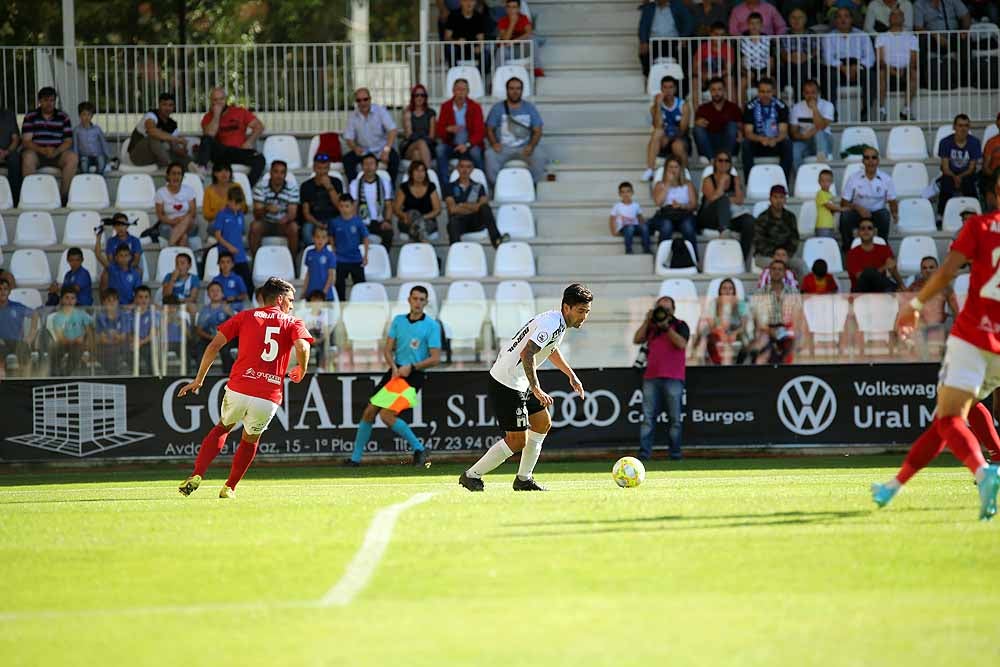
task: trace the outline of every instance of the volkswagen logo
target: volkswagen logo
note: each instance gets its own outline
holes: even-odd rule
[[[618,397],[608,390],[601,389],[586,393],[586,398],[581,400],[575,393],[560,391],[553,391],[547,392],[554,400],[551,421],[553,427],[559,428],[568,426],[579,427],[593,426],[598,427],[607,427],[613,424],[619,418],[621,409]]]
[[[831,424],[836,416],[837,404],[835,393],[827,382],[815,376],[805,375],[794,378],[786,383],[779,393],[777,399],[777,412],[780,420],[787,429],[796,434],[805,436],[816,435],[826,430]]]

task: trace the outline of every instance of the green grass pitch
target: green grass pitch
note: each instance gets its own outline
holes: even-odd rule
[[[0,473],[0,665],[370,666],[479,666],[764,665],[1000,665],[1000,567],[1000,521],[977,522],[978,497],[967,472],[947,461],[920,474],[884,511],[873,508],[867,485],[890,477],[901,456],[655,462],[639,489],[618,489],[610,479],[611,463],[540,463],[536,475],[552,489],[546,494],[516,494],[509,488],[516,466],[507,464],[487,478],[486,494],[470,494],[456,484],[460,466],[439,464],[424,473],[408,467],[252,467],[233,502],[216,498],[229,462],[218,461],[200,490],[187,500],[175,492],[186,468],[157,466],[141,471]],[[435,496],[401,514],[388,547],[368,586],[346,607],[320,607],[315,603],[340,579],[377,511],[423,491]]]

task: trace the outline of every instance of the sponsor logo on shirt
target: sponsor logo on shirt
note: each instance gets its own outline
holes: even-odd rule
[[[269,383],[277,385],[281,385],[281,379],[279,376],[265,372],[257,371],[252,368],[248,368],[243,375],[243,379],[260,380],[262,379]]]

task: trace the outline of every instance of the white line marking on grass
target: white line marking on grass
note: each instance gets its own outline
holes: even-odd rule
[[[395,524],[400,514],[409,508],[430,500],[434,494],[425,492],[416,494],[405,501],[383,508],[376,513],[365,535],[362,545],[349,564],[343,576],[323,597],[318,604],[323,607],[347,605],[361,592],[368,583],[382,558],[389,544]]]

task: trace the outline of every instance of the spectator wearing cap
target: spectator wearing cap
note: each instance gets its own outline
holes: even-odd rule
[[[255,149],[257,140],[263,133],[266,128],[253,112],[237,105],[228,105],[227,91],[222,87],[215,87],[210,93],[210,110],[202,117],[201,124],[203,135],[200,141],[196,162],[203,167],[210,161],[245,165],[250,168],[249,179],[252,184],[258,183],[265,169],[265,157]]]
[[[71,181],[77,170],[78,164],[78,155],[72,151],[72,128],[69,116],[63,111],[56,108],[57,91],[49,85],[40,89],[37,96],[39,106],[25,115],[22,125],[22,134],[23,148],[21,156],[22,175],[26,177],[34,174],[40,167],[57,167],[61,173],[60,187],[63,203],[66,201]]]
[[[184,169],[189,169],[191,164],[187,142],[180,134],[177,122],[172,117],[176,107],[175,96],[167,91],[159,94],[157,108],[147,111],[133,129],[129,139],[128,155],[132,163],[139,166],[143,166],[155,164],[161,168],[165,168],[173,161],[179,162]]]
[[[254,221],[250,228],[249,243],[251,254],[256,254],[264,236],[283,236],[287,239],[289,248],[293,254],[298,251],[299,237],[298,214],[299,188],[287,178],[287,162],[275,160],[271,163],[269,176],[261,180],[253,190],[253,206]]]
[[[440,182],[446,191],[449,180],[449,159],[468,156],[475,168],[484,169],[482,150],[486,132],[482,107],[469,97],[469,85],[466,79],[457,79],[453,84],[453,97],[442,104],[436,123],[436,134],[438,141],[435,149],[437,170]]]
[[[142,247],[140,239],[129,233],[128,229],[133,223],[125,213],[117,212],[109,219],[102,220],[105,225],[110,224],[113,229],[113,234],[106,239],[105,246],[105,254],[110,258],[114,258],[118,246],[123,245],[129,248],[132,255],[130,264],[133,268],[137,268],[141,260],[142,254]]]
[[[640,7],[639,38],[639,57],[644,77],[648,77],[651,63],[664,56],[671,55],[678,58],[679,62],[686,62],[686,58],[678,57],[682,55],[677,49],[671,53],[666,52],[668,42],[656,40],[693,36],[695,27],[693,18],[683,0],[655,0]]]
[[[486,174],[489,184],[494,186],[498,172],[509,160],[518,159],[525,161],[536,184],[544,175],[546,162],[545,154],[539,146],[543,130],[543,120],[534,105],[522,99],[523,83],[518,77],[511,77],[506,84],[506,98],[492,107],[486,122],[487,139],[489,146],[485,154]]]
[[[735,5],[732,9],[729,16],[729,34],[734,35],[742,35],[747,32],[750,16],[755,13],[760,14],[762,21],[762,34],[769,35],[784,35],[787,30],[787,25],[779,10],[774,5],[758,0],[746,0]]]
[[[771,188],[769,198],[770,206],[756,218],[754,225],[754,253],[757,265],[762,267],[769,266],[778,247],[784,247],[790,256],[794,256],[799,245],[799,236],[796,216],[786,209],[787,197],[787,189],[781,185],[775,185]]]
[[[753,167],[755,158],[759,156],[779,156],[788,183],[792,181],[793,159],[792,143],[789,137],[789,110],[782,101],[775,96],[775,81],[770,78],[762,78],[758,85],[758,95],[746,105],[743,115],[744,129],[742,147],[742,157],[744,173],[748,175]]]
[[[20,193],[21,179],[21,157],[19,149],[22,143],[16,115],[12,109],[0,109],[0,165],[7,168],[7,178],[11,188],[14,206],[18,205]]]
[[[986,193],[987,210],[997,209],[997,202],[993,192],[993,183],[1000,174],[1000,132],[987,142],[983,148],[983,163],[981,175],[981,191]],[[996,127],[1000,131],[1000,113],[996,119]]]
[[[850,249],[854,236],[854,232],[862,219],[873,220],[881,238],[888,239],[891,221],[898,217],[898,205],[894,183],[887,173],[879,169],[879,155],[877,149],[865,146],[862,153],[864,170],[854,173],[845,183],[841,201],[841,211],[839,223],[843,252],[847,253]]]
[[[394,146],[398,131],[396,124],[385,107],[372,103],[370,90],[363,87],[354,92],[355,110],[350,113],[346,129],[343,136],[350,150],[342,158],[348,181],[353,181],[357,175],[357,169],[363,157],[368,153],[375,155],[378,161],[388,165],[388,170],[392,183],[396,181],[399,167],[400,157]]]
[[[938,214],[943,215],[947,202],[954,196],[959,195],[971,197],[977,197],[978,170],[982,157],[981,145],[979,139],[970,134],[971,121],[966,114],[958,114],[953,121],[954,133],[942,139],[938,149],[938,156],[941,160],[941,175],[938,181],[940,191],[938,201]]]
[[[330,176],[330,156],[324,153],[318,153],[314,156],[313,165],[314,176],[304,182],[300,188],[301,216],[303,223],[303,233],[306,238],[312,238],[314,227],[326,228],[330,220],[337,217],[339,196],[343,193],[343,188],[339,180]]]

